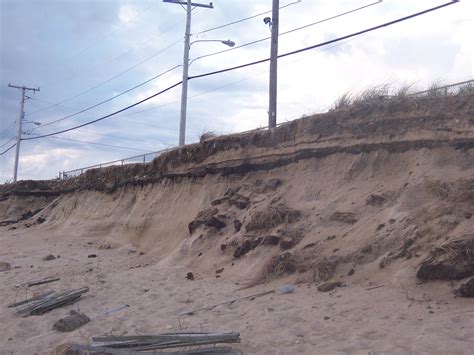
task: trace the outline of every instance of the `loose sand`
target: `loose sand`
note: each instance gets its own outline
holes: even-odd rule
[[[178,313],[277,287],[286,282],[284,280],[243,290],[233,281],[195,273],[195,280],[189,281],[185,278],[188,268],[165,266],[148,254],[140,255],[130,245],[98,251],[99,240],[88,238],[65,239],[62,235],[26,230],[19,232],[2,230],[0,259],[11,261],[13,269],[1,273],[0,293],[3,306],[14,301],[16,284],[53,275],[61,277],[59,282],[43,286],[37,290],[72,288],[88,286],[91,290],[76,304],[54,310],[44,315],[21,318],[3,307],[0,327],[1,353],[29,354],[48,351],[63,343],[69,342],[86,343],[94,336],[106,334],[120,335],[151,334],[173,331],[240,331],[242,342],[238,347],[247,354],[289,354],[394,352],[399,353],[470,353],[474,340],[474,304],[471,299],[454,298],[449,284],[436,282],[420,286],[412,285],[399,287],[388,284],[381,288],[367,289],[384,284],[384,280],[373,279],[353,285],[349,279],[343,280],[347,285],[328,293],[319,292],[313,284],[299,284],[293,294],[273,294],[218,307],[189,316],[177,317]],[[92,317],[125,304],[131,307],[105,316],[99,316],[83,327],[71,333],[50,332],[55,321],[65,316],[73,308]],[[43,261],[42,257],[51,253],[61,257],[50,261]],[[89,259],[88,254],[97,254],[97,258]]]

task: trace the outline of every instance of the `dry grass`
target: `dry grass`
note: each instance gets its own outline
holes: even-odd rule
[[[433,98],[447,96],[457,96],[470,95],[474,94],[474,82],[470,82],[465,84],[449,88],[445,88],[441,81],[433,82],[425,91],[418,91],[413,83],[405,83],[397,88],[393,87],[388,84],[383,84],[366,89],[357,95],[349,92],[345,93],[337,99],[330,111],[338,110],[365,105],[370,105],[397,100],[415,100],[421,97],[431,97]]]
[[[199,137],[200,143],[201,143],[207,140],[217,137],[219,135],[216,132],[212,131],[203,131]]]
[[[301,212],[297,210],[290,208],[283,204],[276,206],[270,206],[267,210],[263,211],[259,211],[253,214],[249,223],[247,224],[246,229],[248,231],[261,231],[268,230],[279,225],[284,223],[289,224],[294,222],[301,216]]]
[[[258,273],[255,278],[251,283],[251,286],[257,285],[266,282],[276,279],[286,274],[291,274],[297,271],[297,261],[295,257],[290,253],[283,253],[285,254],[277,255],[272,257],[264,264],[262,268]]]
[[[311,281],[317,283],[324,282],[330,280],[333,276],[335,272],[337,264],[333,262],[329,262],[325,257],[322,261],[312,264],[310,268],[310,273]]]
[[[457,239],[435,248],[432,250],[427,261],[440,260],[461,264],[462,263],[470,263],[474,262],[474,235],[470,236],[467,236],[463,238]]]

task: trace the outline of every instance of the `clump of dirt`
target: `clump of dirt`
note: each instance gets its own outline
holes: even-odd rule
[[[282,180],[278,178],[272,178],[265,182],[261,180],[257,180],[256,185],[256,192],[259,193],[266,193],[271,192],[277,190],[278,187],[282,185]]]
[[[460,288],[454,291],[454,294],[461,297],[467,297],[471,298],[474,297],[474,278],[473,278],[468,281],[468,282],[461,285]]]
[[[369,194],[371,195],[367,196],[366,201],[367,204],[373,206],[382,206],[385,201],[386,200],[384,196],[377,194]]]
[[[238,193],[240,189],[240,187],[237,188],[229,189],[224,195],[223,197],[215,200],[210,203],[214,206],[220,205],[221,204],[226,203],[230,206],[234,206],[242,210],[246,208],[250,205],[250,198]]]
[[[69,316],[58,320],[53,326],[53,329],[62,332],[70,332],[90,322],[90,318],[87,315],[71,310]]]
[[[344,283],[336,281],[330,281],[332,282],[327,282],[322,284],[317,287],[318,291],[323,292],[329,292],[333,290],[337,287],[342,287]]]
[[[259,237],[258,238],[254,237],[251,239],[246,239],[238,246],[234,252],[233,256],[236,258],[239,258],[255,248],[262,243],[263,238]]]
[[[427,259],[422,262],[416,276],[421,280],[425,281],[432,280],[456,280],[465,278],[474,275],[474,234],[466,237],[449,242],[439,247],[433,249]]]
[[[11,268],[11,264],[7,262],[0,262],[0,272],[10,270]]]
[[[357,222],[357,219],[355,213],[351,212],[344,212],[336,211],[331,215],[330,220],[349,224],[353,224]]]
[[[430,181],[427,184],[428,190],[440,199],[451,202],[465,202],[474,201],[474,179],[460,179],[452,182]]]
[[[218,230],[222,229],[226,226],[225,222],[219,217],[214,216],[218,213],[218,208],[212,208],[199,212],[195,219],[189,223],[188,228],[190,234],[193,234],[196,229],[205,224],[207,227],[212,227]]]
[[[289,224],[293,223],[301,216],[301,212],[297,210],[291,208],[283,204],[275,206],[269,206],[267,210],[255,212],[251,217],[250,221],[245,227],[247,231],[263,231],[268,230],[277,226],[284,223]]]

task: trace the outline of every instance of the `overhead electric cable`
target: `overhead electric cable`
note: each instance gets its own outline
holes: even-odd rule
[[[337,42],[353,37],[376,30],[396,24],[425,14],[445,7],[459,2],[459,0],[451,0],[453,1],[407,16],[376,26],[360,31],[341,37],[314,45],[297,50],[278,55],[278,58],[282,58],[299,53]],[[270,60],[270,58],[264,59],[245,64],[232,67],[189,77],[189,80],[199,78],[205,77],[222,73],[254,65],[263,63]]]
[[[94,123],[98,122],[115,115],[121,112],[123,112],[129,109],[149,100],[180,85],[183,81],[179,81],[171,86],[135,103],[128,106],[112,113],[94,120],[85,123],[80,125],[59,131],[48,134],[32,137],[26,138],[22,138],[22,140],[30,140],[42,138],[47,137],[74,130]]]
[[[364,9],[381,3],[383,0],[378,0],[378,1],[341,13],[309,24],[296,28],[283,32],[279,33],[279,37],[284,35],[319,24],[341,17]],[[271,39],[271,37],[268,37],[249,42],[241,45],[226,49],[200,56],[192,60],[192,62],[200,59],[220,54],[245,47]]]
[[[9,151],[16,146],[16,143],[14,144],[2,152],[1,151],[0,155],[3,155]]]
[[[423,15],[459,2],[459,0],[452,0],[452,1],[432,8],[388,22],[360,31],[344,36],[307,47],[306,47],[279,55],[278,58],[282,58],[334,43],[363,34],[386,27]],[[182,80],[165,89],[137,102],[117,111],[102,117],[68,129],[39,136],[22,139],[25,140],[29,140],[52,136],[74,130],[100,121],[127,110],[151,99],[163,93],[168,91],[182,83]],[[232,67],[201,74],[200,75],[190,76],[188,80],[206,77],[243,68],[263,63],[268,61],[271,59],[269,58],[264,59],[244,64]]]
[[[110,98],[88,107],[81,110],[72,114],[66,116],[44,124],[42,124],[40,128],[62,121],[80,114],[90,110],[103,104],[113,100],[129,92],[150,82],[168,73],[183,65],[177,65],[147,80],[141,83],[114,96]]]
[[[232,25],[246,21],[272,12],[272,10],[270,10],[257,14],[238,20],[222,25],[204,30],[193,34],[191,35],[196,35],[203,34],[208,32],[226,27]],[[290,6],[301,2],[303,0],[298,0],[296,1],[279,7],[279,9],[283,9]]]
[[[49,109],[60,105],[64,103],[72,100],[96,89],[99,87],[104,85],[127,73],[148,61],[157,56],[166,50],[170,48],[178,43],[182,41],[182,39],[179,39],[166,47],[155,53],[151,56],[134,65],[114,76],[98,84],[67,99],[63,100],[45,108],[38,110],[29,113],[30,117],[32,115]]]
[[[0,131],[0,136],[1,136],[6,132],[9,130],[10,130],[10,128],[16,124],[16,120],[9,125],[1,132]]]
[[[1,145],[0,144],[0,148],[1,148],[7,145],[11,142],[15,140],[16,138],[17,137],[13,137],[11,138],[7,141]]]
[[[248,80],[255,77],[269,72],[266,70],[258,73],[259,74],[254,74],[235,81],[229,82],[223,85],[204,91],[188,96],[188,100],[190,100],[203,95],[214,92],[219,90]],[[133,112],[133,113],[123,115],[113,118],[118,119],[123,119],[123,117],[127,117],[158,109],[159,108],[165,107],[170,105],[179,103],[179,101],[173,101],[163,104],[162,104],[145,109]],[[317,52],[316,54],[324,52],[354,40],[356,38],[353,38],[341,43],[338,43],[332,46]],[[148,123],[133,121],[135,120],[123,120],[131,123],[148,124]]]
[[[122,149],[138,151],[150,153],[154,151],[134,148],[122,146],[108,144],[95,142],[85,141],[67,138],[60,137],[56,137],[52,136],[47,138],[58,139],[68,141],[93,145],[103,146]]]

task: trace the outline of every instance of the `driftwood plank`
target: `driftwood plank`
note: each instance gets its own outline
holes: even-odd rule
[[[243,353],[230,347],[211,347],[185,351],[148,351],[144,354],[150,355],[242,355]],[[127,349],[114,349],[97,347],[89,345],[74,345],[71,350],[80,351],[87,351],[93,354],[95,353],[99,353],[103,355],[120,355],[124,354],[131,355],[140,355],[145,353],[140,351],[136,351]]]
[[[12,308],[16,307],[39,300],[48,296],[54,293],[55,292],[51,290],[39,295],[22,301],[11,304],[6,307],[11,308]]]
[[[189,315],[191,315],[195,313],[195,312],[209,310],[213,309],[218,306],[227,304],[231,304],[237,301],[246,300],[244,299],[249,299],[266,295],[270,294],[275,292],[275,290],[269,290],[271,291],[266,291],[239,298],[236,298],[231,300],[205,307],[192,310],[192,311],[185,312],[178,314],[178,316]]]
[[[80,298],[82,294],[87,292],[90,290],[86,287],[81,289],[64,291],[65,292],[55,293],[51,294],[35,301],[30,302],[24,305],[18,309],[18,313],[23,316],[34,315],[41,315],[53,309],[72,303],[76,302]]]

